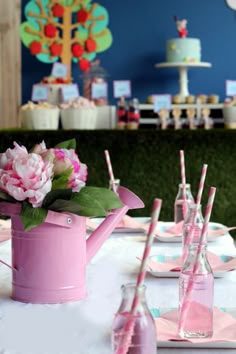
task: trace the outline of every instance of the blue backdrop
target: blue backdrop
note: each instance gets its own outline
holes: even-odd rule
[[[201,38],[202,48],[202,60],[212,63],[212,69],[190,69],[189,74],[189,89],[192,94],[219,94],[222,101],[225,97],[225,79],[236,80],[236,12],[227,7],[225,0],[148,0],[144,1],[136,0],[98,0],[97,2],[102,5],[108,10],[110,18],[109,27],[113,35],[113,44],[109,49],[98,56],[101,60],[101,64],[109,72],[109,94],[110,102],[115,102],[112,96],[112,80],[130,79],[132,83],[132,96],[139,98],[143,103],[147,96],[154,93],[167,93],[174,94],[178,92],[178,74],[176,69],[155,69],[154,64],[165,61],[165,48],[166,40],[173,37],[178,37],[173,18],[174,15],[188,20],[188,27],[189,37]],[[29,50],[22,45],[22,101],[30,100],[32,85],[39,82],[43,77],[49,75],[51,70],[51,64],[44,64],[40,62],[30,54]],[[78,83],[81,89],[80,72],[77,65],[73,63],[73,80]],[[28,0],[22,0],[22,18],[24,19],[23,10]]]

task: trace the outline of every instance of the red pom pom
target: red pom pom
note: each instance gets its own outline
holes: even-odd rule
[[[77,13],[77,19],[79,23],[85,23],[87,20],[89,15],[87,11],[83,9],[80,9]]]
[[[46,36],[50,38],[54,38],[56,36],[57,28],[53,25],[49,23],[50,24],[45,25],[44,32]]]
[[[73,44],[72,48],[72,52],[74,57],[81,57],[83,55],[84,51],[84,50],[83,46],[77,43],[76,43],[74,44]]]
[[[64,8],[63,6],[59,4],[55,4],[52,8],[52,13],[54,17],[63,17],[64,13]]]
[[[62,44],[57,43],[53,43],[50,47],[50,52],[52,56],[60,56],[62,52],[63,47]]]
[[[36,55],[40,53],[42,49],[42,47],[41,43],[37,41],[32,41],[29,47],[29,48],[32,55]]]
[[[95,41],[92,39],[90,38],[86,40],[85,45],[86,49],[88,52],[92,52],[96,51],[97,45]]]
[[[79,62],[79,66],[82,71],[85,71],[89,69],[90,67],[90,62],[86,59],[81,59]]]

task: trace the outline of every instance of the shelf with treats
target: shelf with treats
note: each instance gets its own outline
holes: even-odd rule
[[[223,103],[203,103],[197,102],[195,103],[189,104],[185,103],[177,104],[172,104],[170,109],[169,116],[170,116],[173,109],[179,109],[183,112],[181,112],[181,117],[184,118],[186,117],[186,111],[189,109],[193,109],[197,112],[196,113],[195,115],[197,119],[202,117],[202,109],[207,108],[211,111],[210,116],[214,121],[214,123],[221,125],[223,124]],[[139,106],[141,113],[140,124],[147,124],[151,125],[156,124],[157,120],[157,113],[154,112],[154,104],[140,104]],[[217,112],[217,116],[215,118],[215,112]]]

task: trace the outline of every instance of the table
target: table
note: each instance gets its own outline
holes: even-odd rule
[[[75,303],[48,305],[35,305],[16,302],[10,299],[11,287],[11,270],[3,265],[0,265],[0,353],[9,354],[111,354],[110,339],[111,325],[114,313],[118,308],[121,298],[120,286],[124,283],[135,281],[140,264],[137,258],[142,255],[145,239],[145,235],[135,234],[123,234],[113,233],[87,267],[87,285],[88,297],[82,301]],[[146,279],[147,291],[147,300],[150,308],[157,307],[176,307],[178,302],[178,280],[174,278],[170,279],[155,278],[148,274]],[[225,307],[235,307],[236,287],[236,273],[231,272],[227,277],[215,280],[215,305]],[[209,243],[209,250],[219,254],[223,252],[230,255],[236,255],[236,249],[232,238],[228,235],[221,237],[216,241]],[[158,354],[209,354],[209,349],[194,349],[158,348]],[[161,251],[175,253],[181,248],[180,243],[169,243],[155,242],[152,248],[151,255]],[[0,257],[10,262],[10,240],[0,244]],[[211,354],[222,354],[222,349],[212,349]],[[236,349],[227,349],[227,354],[235,353]]]
[[[160,63],[155,65],[155,67],[160,68],[177,68],[179,71],[179,84],[180,88],[179,95],[183,98],[184,98],[189,95],[188,84],[188,69],[191,68],[209,68],[212,66],[211,63],[206,62],[190,63],[177,62],[175,63],[171,63],[164,62],[166,63]]]

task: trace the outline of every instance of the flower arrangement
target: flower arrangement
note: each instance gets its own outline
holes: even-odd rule
[[[59,212],[67,212],[83,216],[106,216],[109,210],[121,207],[122,203],[117,195],[107,188],[94,187],[86,186],[87,174],[87,168],[86,164],[80,162],[79,158],[75,151],[77,142],[73,139],[61,143],[52,148],[47,148],[44,142],[35,145],[29,153],[25,147],[21,146],[14,142],[14,149],[8,148],[4,153],[0,153],[0,202],[5,201],[21,204],[20,217],[26,231],[43,223],[47,216],[48,210]]]

